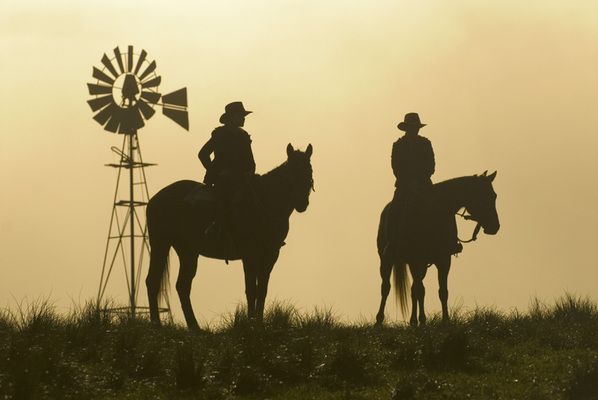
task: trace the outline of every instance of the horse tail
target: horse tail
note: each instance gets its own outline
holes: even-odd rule
[[[395,299],[398,306],[401,310],[402,315],[405,316],[408,312],[408,300],[407,295],[410,284],[406,263],[395,260],[392,261],[392,267],[394,279],[394,283]],[[390,215],[392,203],[388,203],[383,210],[381,214],[377,238],[378,253],[382,260],[384,250],[388,243],[389,239],[391,226]]]
[[[165,216],[160,211],[161,206],[159,201],[159,196],[157,195],[149,201],[146,211],[150,248],[150,263],[146,281],[150,303],[152,302],[152,298],[156,299],[158,307],[163,300],[167,300],[169,293],[169,253],[171,245],[169,241],[164,234],[165,229],[164,222]]]
[[[407,271],[407,266],[405,262],[393,262],[394,291],[395,295],[395,299],[397,304],[400,309],[403,316],[407,315],[408,311],[408,299],[407,295],[409,287],[409,277]]]

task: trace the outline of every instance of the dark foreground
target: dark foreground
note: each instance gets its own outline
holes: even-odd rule
[[[535,303],[527,314],[515,313],[506,314],[482,309],[457,317],[448,325],[434,319],[425,327],[415,328],[392,326],[376,329],[369,325],[345,325],[338,323],[330,312],[297,313],[291,306],[271,306],[262,326],[251,324],[238,312],[226,320],[222,327],[201,332],[190,332],[178,326],[156,328],[145,321],[111,318],[89,307],[66,317],[56,315],[48,305],[32,305],[14,313],[4,312],[0,319],[0,399],[330,399],[598,399],[598,308],[588,300],[567,296],[550,306]]]

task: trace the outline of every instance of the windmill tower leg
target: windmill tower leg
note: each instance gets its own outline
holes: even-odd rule
[[[130,308],[132,317],[135,318],[136,310],[136,290],[135,285],[136,281],[135,276],[135,224],[136,216],[135,212],[134,187],[135,183],[134,178],[134,167],[135,163],[134,150],[136,147],[135,143],[137,136],[137,132],[135,132],[129,135],[129,158],[130,162],[129,175],[129,193],[130,235]]]

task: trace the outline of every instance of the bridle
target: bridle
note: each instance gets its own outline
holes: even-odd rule
[[[471,220],[476,222],[476,225],[472,234],[472,235],[471,239],[467,240],[463,240],[458,237],[457,238],[460,243],[468,243],[472,242],[476,240],[480,230],[482,227],[481,222],[475,217],[469,214],[466,214],[464,209],[464,211],[460,213],[458,212],[455,214],[461,217],[465,220],[467,221]]]

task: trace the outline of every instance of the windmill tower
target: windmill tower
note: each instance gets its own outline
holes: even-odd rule
[[[158,90],[162,77],[156,74],[156,61],[148,62],[146,50],[135,53],[133,46],[128,46],[127,52],[121,52],[118,46],[113,51],[113,57],[104,54],[101,60],[102,70],[94,66],[92,75],[96,82],[87,84],[89,93],[94,97],[86,102],[96,114],[92,117],[107,131],[123,135],[122,146],[110,148],[119,158],[118,162],[105,165],[117,169],[116,186],[97,299],[98,306],[104,298],[113,271],[117,264],[122,264],[124,271],[128,294],[129,306],[110,309],[115,312],[129,313],[133,316],[141,312],[147,312],[147,307],[138,306],[138,296],[144,262],[149,259],[150,251],[145,213],[145,208],[149,199],[145,168],[156,164],[144,162],[142,158],[138,132],[155,113],[155,108],[161,106],[163,114],[185,129],[189,129],[187,106],[187,94],[186,87],[162,96]],[[169,301],[166,297],[166,307],[160,311],[170,313]],[[128,180],[128,185],[122,185],[122,180]]]

